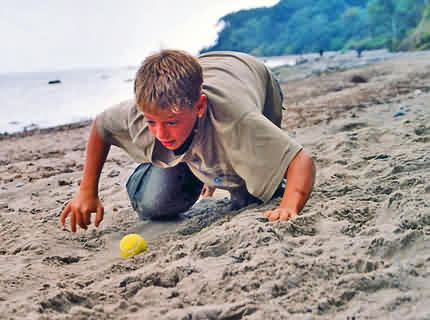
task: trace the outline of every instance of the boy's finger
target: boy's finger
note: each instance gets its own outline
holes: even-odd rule
[[[284,209],[280,215],[280,220],[283,221],[287,221],[289,220],[291,216],[290,211],[285,211]]]
[[[104,207],[102,206],[98,206],[97,209],[95,221],[95,226],[98,227],[100,223],[103,219],[104,215]]]
[[[81,228],[86,230],[87,229],[87,225],[84,222],[83,214],[81,212],[77,212],[76,217],[76,222]]]
[[[66,218],[70,212],[71,208],[70,203],[68,203],[64,209],[61,214],[60,221],[63,226],[65,225],[65,222]]]
[[[272,212],[269,217],[268,217],[270,221],[275,221],[279,219],[280,215],[280,214],[279,210],[276,210],[272,211]]]
[[[90,225],[91,223],[91,213],[84,213],[83,216],[83,223],[86,225]]]
[[[72,232],[76,232],[76,220],[75,215],[72,211],[72,213],[70,217],[70,224],[71,230]]]

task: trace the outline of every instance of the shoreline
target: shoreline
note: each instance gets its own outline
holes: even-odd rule
[[[430,51],[392,52],[390,52],[385,49],[373,50],[363,51],[361,57],[357,57],[354,50],[343,52],[326,52],[322,58],[318,53],[307,53],[300,55],[295,55],[268,57],[256,57],[265,62],[278,78],[281,84],[286,84],[290,82],[331,73],[363,68],[368,66],[377,64],[395,59],[407,57],[413,58],[423,56],[430,56]],[[0,141],[12,137],[23,137],[27,136],[77,128],[88,125],[93,119],[86,119],[68,123],[46,127],[38,127],[37,123],[29,126],[37,126],[29,129],[24,128],[11,132],[4,131],[0,136]],[[119,102],[121,101],[111,101],[113,102],[105,107]]]
[[[42,134],[47,134],[55,132],[59,132],[81,128],[89,126],[92,123],[93,119],[83,120],[55,126],[43,128],[35,128],[27,130],[25,129],[21,131],[17,131],[12,133],[0,133],[0,141],[12,138],[20,138],[25,137]]]

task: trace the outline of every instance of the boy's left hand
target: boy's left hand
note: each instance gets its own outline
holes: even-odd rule
[[[264,216],[268,218],[270,222],[271,221],[275,221],[279,219],[281,221],[287,221],[298,216],[298,213],[292,209],[284,208],[277,208],[273,210],[269,210],[264,213]]]

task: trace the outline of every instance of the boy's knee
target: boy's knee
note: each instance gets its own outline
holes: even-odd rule
[[[153,201],[139,201],[134,209],[136,212],[140,220],[154,220],[171,219],[176,217],[182,212],[186,210],[181,211],[176,208],[172,207],[168,207],[159,202]]]
[[[173,168],[161,168],[147,164],[140,165],[130,177],[127,183],[127,189],[131,203],[134,209],[138,214],[139,218],[143,220],[150,219],[165,219],[172,218],[189,209],[199,198],[203,184],[192,173],[185,163],[181,163]]]

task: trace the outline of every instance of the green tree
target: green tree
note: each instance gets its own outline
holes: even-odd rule
[[[204,48],[201,52],[217,50],[238,50],[251,53],[255,55],[282,55],[322,50],[339,50],[345,48],[380,48],[385,47],[394,48],[419,25],[424,12],[429,12],[430,0],[281,0],[275,5],[268,8],[259,8],[240,11],[226,15],[219,20],[225,25],[218,35],[216,43],[208,48]]]

